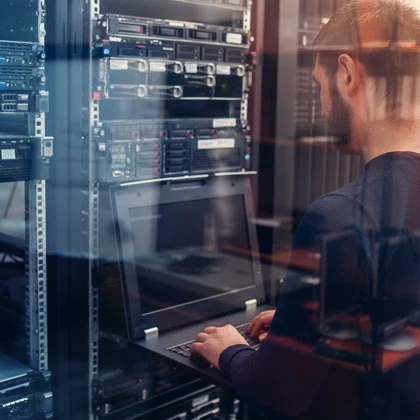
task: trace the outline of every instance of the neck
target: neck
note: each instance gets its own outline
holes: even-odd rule
[[[383,121],[370,123],[366,124],[362,127],[358,127],[354,123],[352,129],[352,144],[357,143],[358,148],[362,150],[366,163],[375,158],[386,153],[395,152],[402,152],[406,151],[420,153],[420,121],[415,121],[405,120],[398,123],[392,123]]]

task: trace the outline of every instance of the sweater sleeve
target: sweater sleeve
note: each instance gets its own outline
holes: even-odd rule
[[[292,417],[306,410],[316,395],[326,375],[327,370],[325,366],[311,366],[309,357],[301,358],[283,346],[279,343],[279,338],[270,333],[262,343],[257,352],[246,345],[235,345],[225,350],[218,359],[223,372],[229,377],[234,389],[242,395],[265,406]]]

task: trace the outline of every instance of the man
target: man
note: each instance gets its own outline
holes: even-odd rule
[[[313,74],[314,80],[319,84],[323,115],[338,134],[347,134],[348,148],[363,153],[366,163],[365,171],[358,180],[334,192],[324,195],[312,204],[303,218],[294,238],[292,251],[301,248],[318,250],[319,238],[326,233],[341,232],[349,228],[360,231],[362,236],[373,230],[379,237],[387,231],[410,232],[420,230],[420,217],[415,213],[420,206],[420,60],[417,50],[420,46],[420,20],[416,10],[399,1],[385,0],[361,0],[352,2],[338,11],[322,29],[315,42],[316,59]],[[263,340],[258,351],[252,350],[234,327],[228,325],[222,328],[209,327],[199,334],[191,350],[204,356],[217,369],[221,370],[230,380],[237,391],[268,406],[296,415],[314,396],[325,375],[321,371],[295,379],[298,372],[288,365],[288,357],[276,343],[279,336],[290,335],[312,340],[316,335],[316,329],[300,304],[306,297],[301,295],[281,296],[276,311],[263,312],[254,319],[248,329],[248,333]],[[291,400],[303,401],[301,405],[291,404]]]

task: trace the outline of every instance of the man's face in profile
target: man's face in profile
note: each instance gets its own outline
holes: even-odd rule
[[[329,135],[346,138],[350,133],[350,110],[344,102],[338,89],[335,77],[329,76],[325,68],[320,64],[317,58],[313,73],[313,78],[320,88],[320,96],[322,108],[322,115],[328,124],[328,131]]]

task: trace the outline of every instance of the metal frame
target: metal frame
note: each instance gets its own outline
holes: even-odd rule
[[[95,145],[93,136],[95,130],[99,125],[99,102],[91,99],[89,108],[90,114],[89,122],[88,153],[88,160],[90,168],[88,176],[89,179],[87,191],[82,192],[88,195],[88,223],[89,263],[89,379],[89,392],[90,412],[89,417],[93,420],[98,418],[93,408],[93,401],[95,382],[98,378],[99,366],[99,288],[94,284],[95,274],[97,269],[98,251],[98,239],[99,219],[98,215],[99,207],[99,185],[94,182],[95,171],[94,152]],[[89,43],[88,88],[89,96],[93,89],[93,63],[91,43],[93,40],[94,24],[100,13],[100,0],[91,0],[90,6],[89,27]]]
[[[252,1],[250,1],[248,2],[248,6],[244,11],[243,22],[244,22],[243,26],[243,30],[248,31],[252,30],[251,29],[251,11]]]
[[[39,42],[41,45],[45,45],[45,38],[46,34],[45,25],[45,16],[46,4],[46,0],[39,0],[38,16],[39,26]]]
[[[26,358],[31,367],[43,373],[48,371],[48,329],[47,306],[47,279],[46,244],[46,180],[32,180],[25,183],[25,203],[26,247],[25,254],[26,277],[25,288],[26,300],[25,304],[26,332]],[[29,133],[37,136],[45,136],[45,114],[28,114]],[[45,0],[39,0],[38,7],[39,31],[39,45],[45,45]]]
[[[184,3],[188,3],[192,5],[204,6],[208,6],[215,7],[223,9],[239,11],[244,9],[245,6],[239,6],[224,4],[219,1],[219,2],[214,3],[210,4],[206,4],[205,2],[200,2],[200,0],[173,0]]]
[[[97,267],[96,263],[98,256],[98,219],[99,197],[99,190],[96,183],[90,192],[89,209],[89,223],[90,229],[89,242],[90,256],[89,260],[90,264],[89,271],[89,328],[89,389],[89,401],[93,401],[93,389],[95,381],[98,377],[99,365],[99,315],[99,292],[98,288],[94,283],[94,275]],[[97,417],[92,411],[91,418],[93,419]]]
[[[27,358],[32,368],[43,372],[48,370],[48,343],[47,314],[47,288],[46,255],[46,230],[45,232],[46,218],[45,206],[46,196],[45,181],[41,180],[27,181],[25,187],[26,217],[26,304]]]
[[[262,24],[258,25],[258,23],[264,23],[266,4],[266,0],[260,0],[255,3],[255,19],[257,23],[255,37],[255,60],[253,64],[252,103],[253,101],[251,120],[252,124],[251,129],[251,145],[252,157],[251,166],[252,170],[258,172],[260,164],[259,160],[260,156],[261,127],[262,123],[262,99],[263,94],[262,90],[263,76],[263,65],[264,61],[263,57],[264,53],[264,25]],[[258,178],[255,178],[252,183],[255,207],[258,209],[258,189],[259,185]]]

